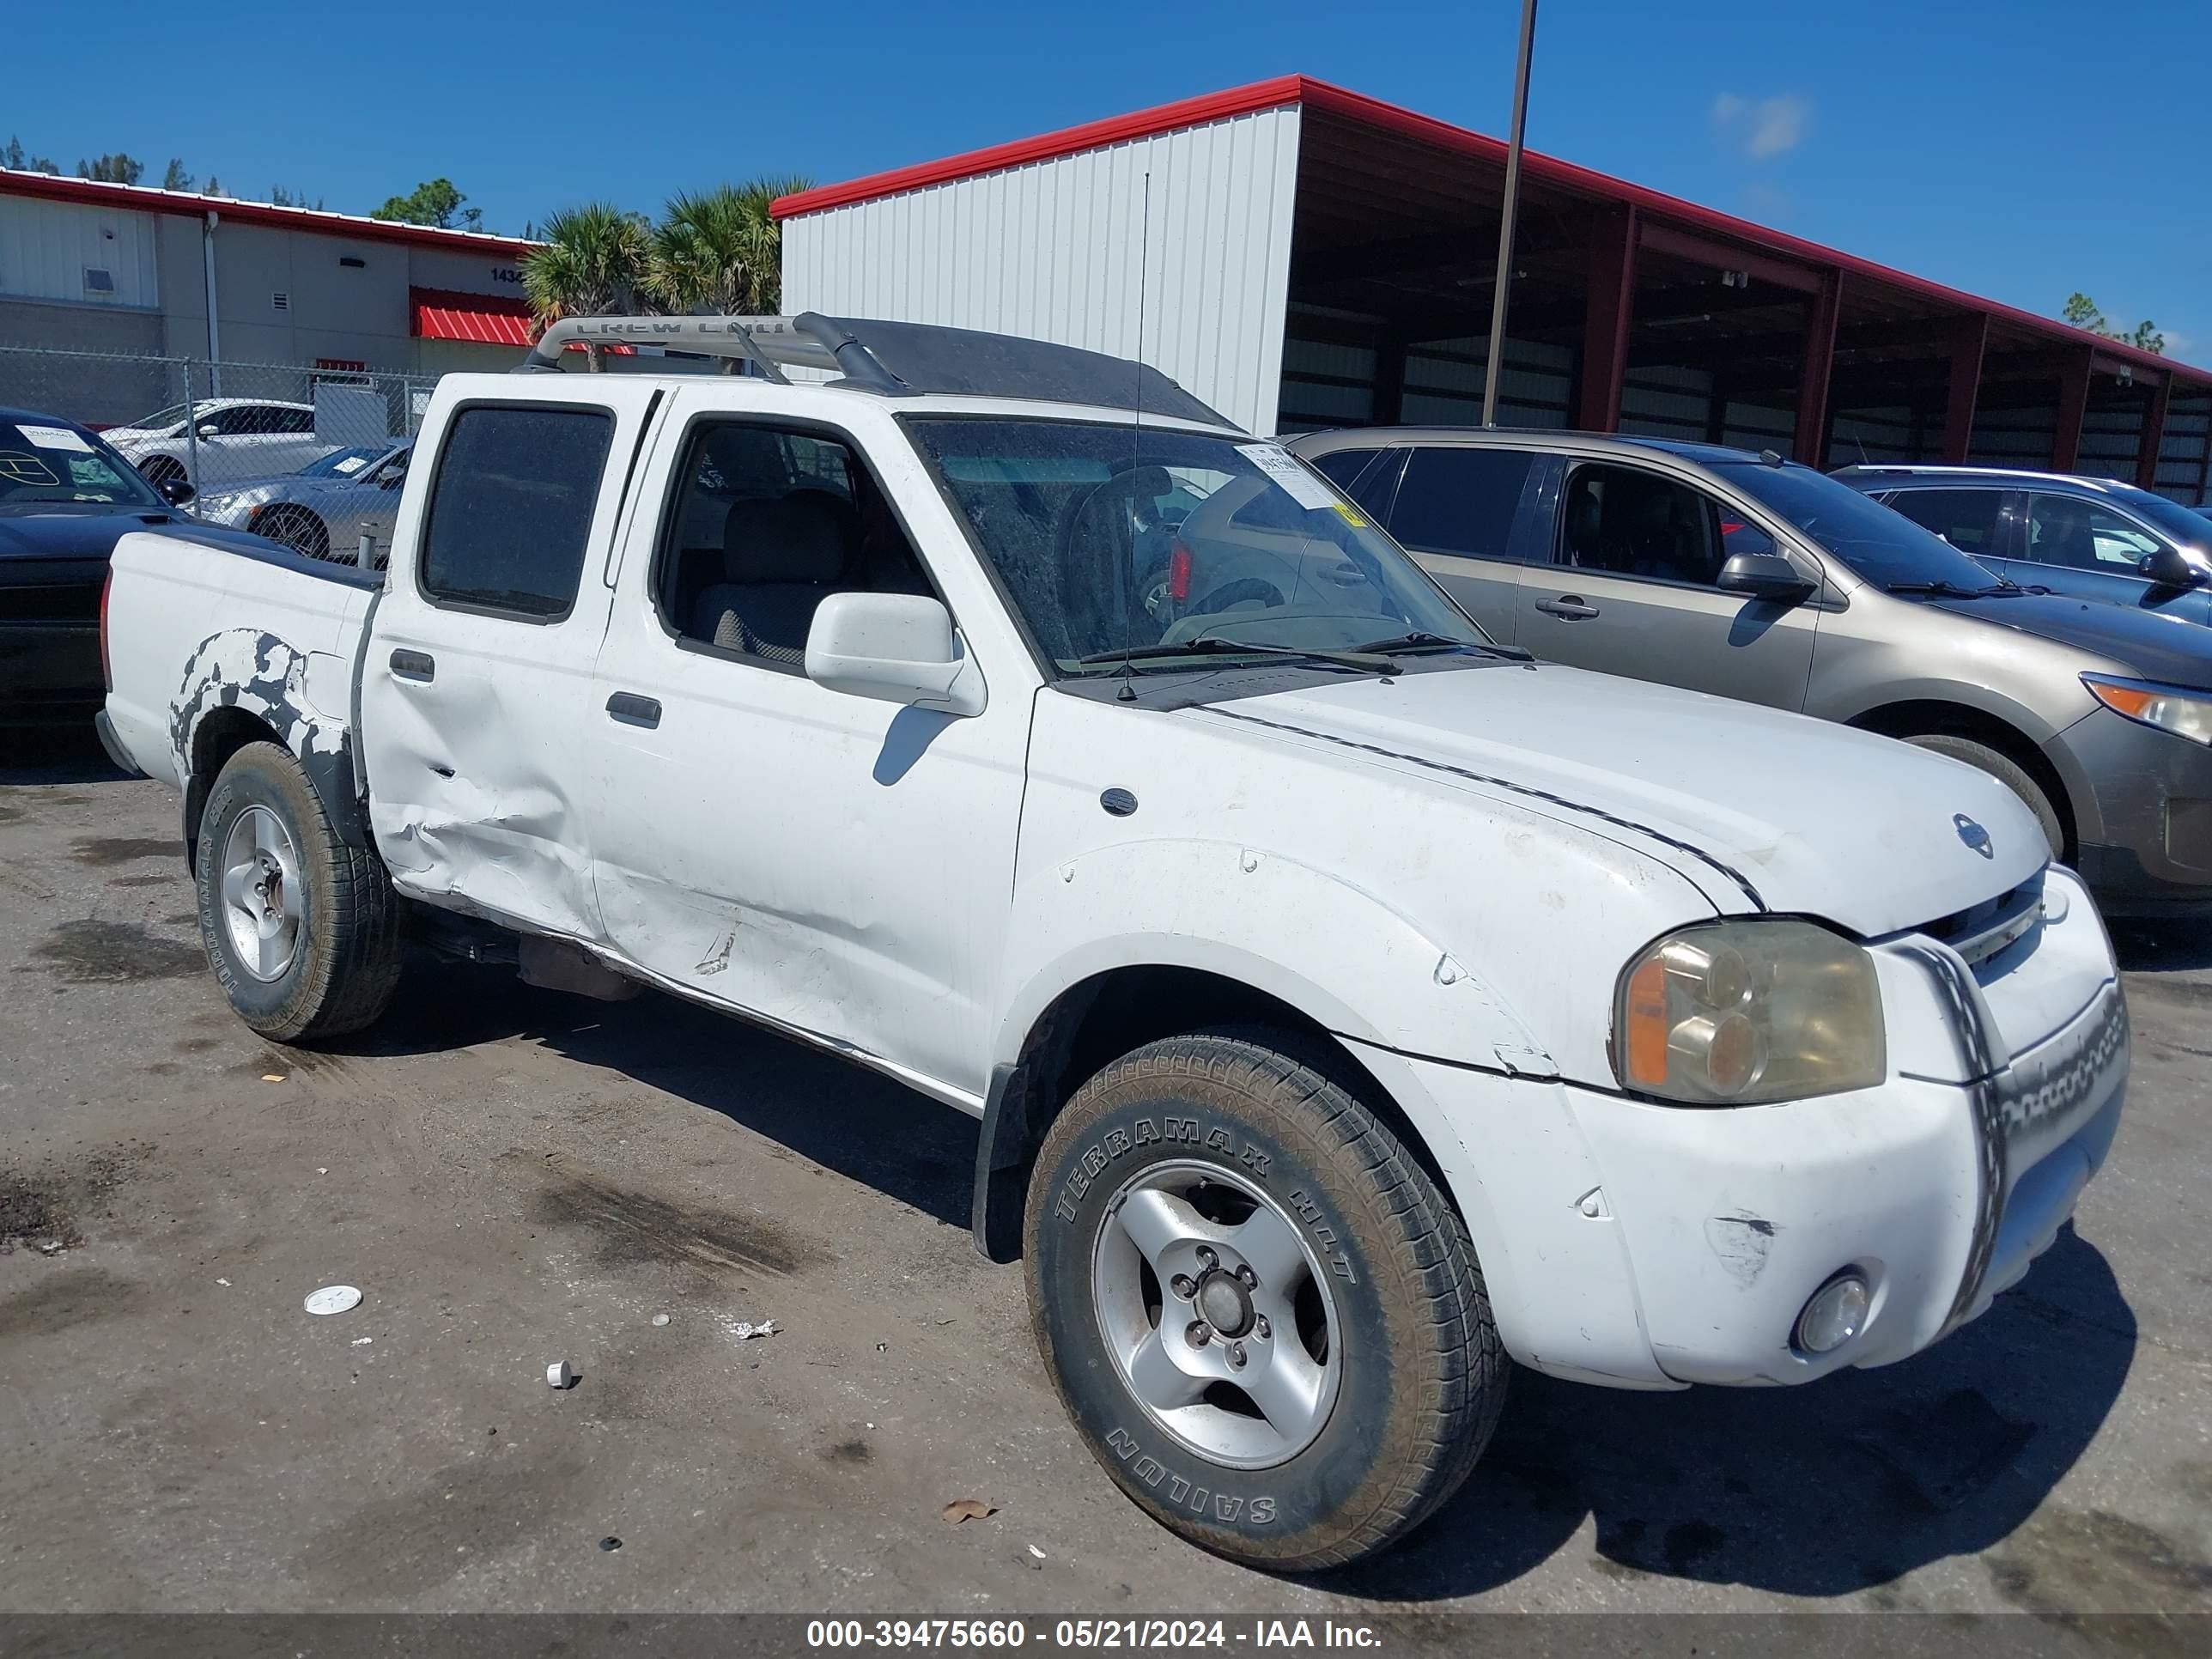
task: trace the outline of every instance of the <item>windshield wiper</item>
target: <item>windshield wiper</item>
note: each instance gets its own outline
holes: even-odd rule
[[[1946,580],[1888,583],[1882,591],[1892,595],[1937,597],[1969,599],[1999,596],[2008,591],[2007,585],[1994,585],[1976,588],[1964,588]]]
[[[1079,666],[1165,657],[1243,653],[1291,657],[1334,664],[1366,672],[1395,672],[1397,665],[1389,657],[1364,650],[1337,650],[1301,647],[1271,642],[1240,641],[1210,633],[1177,642],[1133,647],[1096,653],[1077,659]]]
[[[1513,661],[1534,660],[1533,653],[1519,647],[1445,636],[1430,631],[1416,629],[1407,634],[1363,642],[1348,649],[1362,653],[1399,651],[1404,653],[1443,649],[1485,652]]]

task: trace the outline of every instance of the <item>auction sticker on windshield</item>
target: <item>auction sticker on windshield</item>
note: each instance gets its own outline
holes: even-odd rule
[[[31,445],[43,449],[92,453],[92,447],[78,434],[70,429],[43,425],[21,424],[16,428]]]
[[[1237,445],[1237,452],[1250,460],[1304,508],[1328,508],[1336,505],[1333,492],[1279,445],[1267,443]]]

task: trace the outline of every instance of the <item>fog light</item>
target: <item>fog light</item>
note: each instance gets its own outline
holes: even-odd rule
[[[1831,1279],[1807,1302],[1797,1320],[1793,1345],[1806,1353],[1820,1355],[1833,1352],[1862,1330],[1869,1307],[1869,1291],[1866,1279],[1856,1271],[1845,1271]]]

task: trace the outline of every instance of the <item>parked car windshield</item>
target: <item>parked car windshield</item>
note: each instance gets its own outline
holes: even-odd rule
[[[356,477],[374,462],[391,453],[390,445],[349,447],[336,450],[299,469],[300,475],[305,477]]]
[[[1121,424],[916,416],[908,422],[921,451],[1036,640],[1065,675],[1113,674],[1128,652],[1138,672],[1161,672],[1179,654],[1347,651],[1407,641],[1431,649],[1487,644],[1484,633],[1386,536],[1327,481],[1273,441]]]
[[[1773,466],[1749,461],[1719,465],[1721,476],[1778,514],[1867,580],[1882,587],[1928,585],[1972,592],[1990,587],[1996,580],[1991,572],[1932,532],[1857,490],[1800,464]]]
[[[2116,499],[2132,514],[2185,544],[2198,549],[2212,548],[2212,526],[2208,526],[2204,516],[2208,508],[2191,509],[2148,490],[2131,488],[2115,491]]]
[[[125,423],[136,430],[157,432],[183,424],[191,411],[191,404],[179,404],[160,410],[143,417]]]
[[[167,504],[135,469],[101,441],[68,426],[0,422],[0,507],[59,503],[122,505],[166,510]]]

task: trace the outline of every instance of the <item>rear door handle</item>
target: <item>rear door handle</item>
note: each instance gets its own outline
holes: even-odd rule
[[[1537,600],[1535,609],[1565,620],[1585,619],[1596,617],[1599,613],[1599,608],[1583,600],[1577,596],[1568,594],[1553,599]]]
[[[403,648],[394,650],[390,656],[390,669],[395,678],[422,683],[431,683],[434,678],[434,661],[431,654],[420,651]]]
[[[658,726],[663,708],[659,700],[626,692],[616,692],[610,696],[605,706],[610,717],[619,722],[650,729]]]

